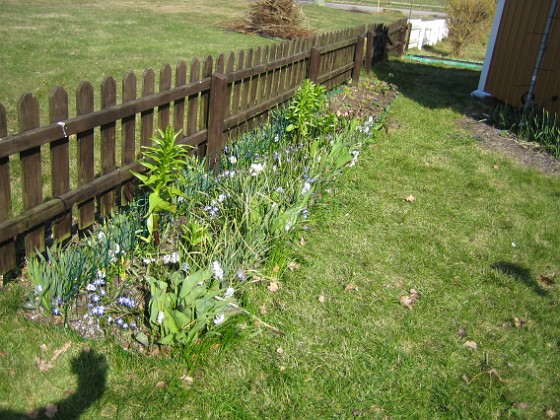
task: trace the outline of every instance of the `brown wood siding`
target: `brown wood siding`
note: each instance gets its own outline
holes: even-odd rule
[[[519,106],[523,105],[523,98],[529,90],[531,80],[552,0],[507,0],[504,9],[488,75],[484,89],[497,98],[512,105]],[[538,78],[535,93],[535,102],[555,112],[559,112],[558,101],[552,102],[551,97],[560,95],[558,91],[560,80],[560,57],[558,53],[560,46],[560,24],[556,18],[549,38],[549,42]],[[558,17],[558,9],[556,15]]]

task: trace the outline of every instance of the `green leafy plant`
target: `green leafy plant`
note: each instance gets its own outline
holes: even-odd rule
[[[150,190],[148,199],[149,205],[146,216],[147,227],[149,234],[148,240],[153,240],[156,246],[159,242],[159,230],[158,226],[159,214],[163,212],[175,213],[177,205],[176,197],[185,197],[184,193],[176,187],[176,181],[184,177],[183,170],[188,166],[190,157],[185,146],[175,143],[180,133],[176,133],[169,126],[166,131],[158,130],[159,135],[152,138],[153,146],[144,146],[144,159],[140,164],[148,169],[146,174],[131,171],[131,173],[141,181],[142,186]]]
[[[290,123],[285,130],[295,138],[300,139],[310,137],[314,137],[318,134],[334,130],[336,126],[336,118],[330,110],[328,106],[328,98],[326,94],[326,89],[322,86],[314,83],[309,80],[305,80],[295,93],[293,98],[288,107],[286,112],[286,116]]]

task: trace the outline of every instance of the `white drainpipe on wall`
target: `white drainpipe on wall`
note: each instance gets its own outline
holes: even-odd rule
[[[492,96],[491,94],[485,91],[485,89],[488,73],[492,59],[495,45],[501,22],[506,0],[499,0],[496,8],[496,12],[493,23],[486,54],[478,85],[478,89],[470,94],[481,99]]]
[[[534,94],[537,80],[544,56],[545,52],[547,48],[548,40],[552,25],[558,4],[558,0],[552,0],[551,6],[549,14],[544,31],[539,50],[529,89],[526,100],[524,106],[525,111],[533,104],[534,100]]]

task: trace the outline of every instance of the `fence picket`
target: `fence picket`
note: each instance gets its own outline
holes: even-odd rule
[[[151,140],[150,140],[154,133],[154,110],[150,109],[141,113],[141,137],[140,142],[141,146],[148,146],[151,144]],[[142,96],[146,97],[154,94],[155,90],[155,71],[151,68],[146,68],[143,73],[143,79]]]
[[[187,129],[186,134],[188,136],[192,135],[198,131],[198,122],[199,100],[199,93],[188,97]],[[190,78],[189,77],[190,84],[200,80],[200,61],[196,58],[191,61]]]
[[[53,197],[58,197],[70,190],[69,142],[64,121],[68,119],[68,94],[63,88],[59,87],[53,89],[49,97],[49,119],[51,123],[59,123],[61,127],[61,138],[50,143],[51,188],[51,193]],[[72,218],[72,209],[68,208],[66,212],[57,219],[53,225],[53,237],[58,240],[64,240],[71,236]]]
[[[201,107],[202,117],[200,121],[201,126],[199,127],[201,130],[208,127],[209,115],[210,91],[201,94]],[[212,77],[213,62],[213,58],[210,56],[206,56],[204,63],[202,77],[203,79]],[[208,142],[199,145],[198,154],[199,159],[203,159],[207,154]]]
[[[78,152],[77,156],[78,174],[78,186],[84,185],[90,182],[94,179],[94,128],[77,134]],[[76,111],[77,115],[81,115],[93,112],[94,108],[94,91],[92,85],[88,82],[81,82],[76,92]],[[95,217],[95,204],[94,197],[92,197],[78,204],[79,213],[78,224],[79,229],[85,229],[94,223]]]
[[[160,93],[171,89],[172,81],[172,70],[170,65],[168,63],[162,67],[160,71],[159,90]],[[158,106],[158,126],[161,130],[165,131],[169,125],[170,121],[170,103],[169,103]]]
[[[121,156],[121,165],[125,166],[135,161],[135,142],[136,120],[136,115],[134,114],[122,120]],[[135,100],[137,95],[137,78],[133,72],[129,72],[125,76],[122,83],[122,102],[125,103]],[[134,183],[130,181],[122,185],[121,190],[121,205],[124,205],[133,199],[134,193]]]
[[[174,114],[174,128],[175,132],[184,132],[185,110],[185,98],[182,98],[175,101],[173,106]],[[178,62],[176,67],[175,80],[175,87],[186,85],[186,77],[187,67],[185,62],[182,60]]]
[[[40,146],[29,149],[20,153],[22,181],[23,202],[25,210],[29,210],[42,203],[42,189],[41,150]],[[18,105],[19,127],[22,132],[36,128],[40,126],[39,108],[39,104],[37,100],[31,93],[26,93],[20,99]],[[43,252],[45,243],[44,232],[44,226],[40,225],[29,230],[25,236],[25,247],[26,255],[30,256],[34,255],[36,251]]]
[[[101,174],[104,175],[114,171],[116,167],[116,150],[115,143],[116,123],[112,122],[101,127]],[[106,109],[116,105],[116,80],[112,77],[106,77],[101,84],[101,108]],[[112,189],[100,195],[101,209],[100,213],[102,217],[108,216],[111,212],[115,204],[115,190]]]
[[[11,189],[9,163],[9,156],[0,158],[0,223],[11,218]],[[15,253],[15,243],[13,239],[12,240],[8,240],[0,244],[0,274],[3,274],[9,271],[16,264]],[[8,135],[6,108],[0,103],[0,139]]]

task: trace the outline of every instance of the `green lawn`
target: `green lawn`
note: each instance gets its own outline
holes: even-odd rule
[[[412,0],[414,1],[400,0],[395,1],[389,0],[351,0],[347,1],[339,0],[334,1],[337,3],[357,4],[364,5],[373,6],[388,7],[408,9],[412,6],[413,10],[424,10],[445,11],[449,0]]]
[[[479,77],[477,72],[394,61],[376,68],[377,75],[400,85],[401,94],[388,113],[389,134],[381,133],[374,145],[360,155],[359,165],[348,171],[314,219],[316,225],[305,235],[305,241],[293,246],[290,257],[300,266],[281,279],[277,293],[260,284],[250,290],[248,309],[284,332],[284,336],[254,327],[232,331],[218,346],[207,340],[197,348],[149,358],[101,341],[84,341],[58,327],[38,325],[24,319],[18,311],[23,295],[22,285],[9,285],[0,296],[1,333],[0,338],[0,410],[24,411],[51,402],[85,418],[353,418],[492,418],[503,417],[542,418],[560,411],[558,327],[560,228],[558,224],[560,180],[521,166],[500,155],[481,151],[472,135],[455,124],[473,104],[468,95]],[[415,288],[419,297],[409,310],[399,302]],[[550,279],[555,284],[547,285],[540,278]]]

